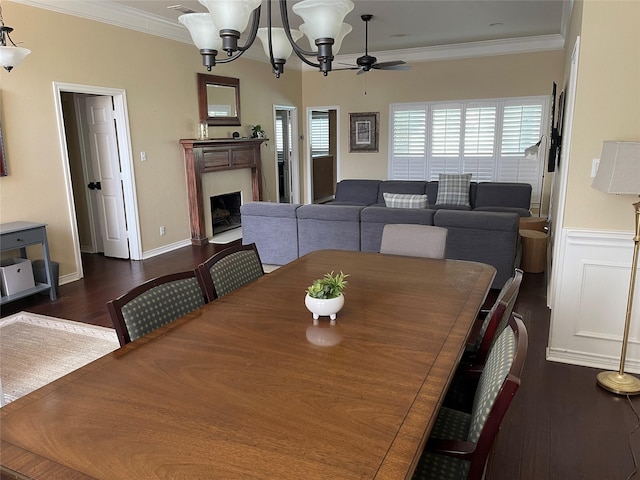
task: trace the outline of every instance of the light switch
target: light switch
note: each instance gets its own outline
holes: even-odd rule
[[[600,159],[593,159],[592,163],[591,178],[594,178],[596,175],[599,167]]]
[[[146,152],[142,151],[140,153],[141,161],[143,162],[147,160],[147,157]]]

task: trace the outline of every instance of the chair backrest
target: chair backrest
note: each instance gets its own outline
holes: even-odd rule
[[[527,353],[528,339],[526,328],[522,320],[511,314],[508,325],[498,337],[491,350],[481,374],[475,396],[471,416],[471,422],[467,440],[476,444],[475,449],[469,467],[468,478],[482,478],[488,456],[505,414],[514,396],[520,385],[520,378]]]
[[[515,269],[514,276],[507,280],[500,292],[494,304],[484,320],[476,339],[475,348],[476,352],[475,356],[474,363],[484,363],[493,343],[494,343],[498,336],[505,328],[513,311],[520,288],[524,272],[520,269]]]
[[[388,224],[384,226],[381,242],[380,253],[396,255],[410,256],[441,259],[445,258],[446,241],[448,232],[446,228],[426,225],[410,224]]]
[[[206,300],[194,270],[166,275],[147,281],[107,304],[110,315],[119,340],[122,346],[204,305]]]
[[[205,292],[208,301],[212,301],[264,275],[264,271],[255,243],[231,247],[222,250],[198,266],[197,272],[199,280]]]

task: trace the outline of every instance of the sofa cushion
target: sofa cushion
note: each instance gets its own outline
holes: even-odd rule
[[[365,207],[359,206],[317,205],[304,205],[297,209],[298,225],[298,238],[299,256],[304,255],[312,251],[323,249],[334,249],[360,251],[360,211]]]
[[[424,209],[428,208],[428,199],[427,195],[417,195],[385,192],[383,195],[384,196],[385,206],[389,208],[406,208],[413,209],[420,208]]]
[[[492,207],[488,206],[486,207],[478,207],[473,210],[476,211],[500,212],[509,213],[515,213],[522,217],[530,217],[531,213],[529,209],[510,207],[498,207],[500,206]]]
[[[393,209],[382,206],[370,206],[365,208],[361,211],[360,218],[361,239],[360,250],[371,252],[379,252],[383,230],[386,224],[410,224],[433,225],[433,216],[435,212],[430,209]]]
[[[440,174],[438,184],[438,192],[436,200],[436,205],[444,204],[470,206],[469,196],[472,174]]]
[[[382,182],[379,186],[377,204],[382,204],[385,202],[384,197],[384,193],[416,194],[425,194],[425,190],[426,182],[420,181],[387,180]],[[435,194],[431,199],[436,199]]]
[[[296,210],[296,215],[298,219],[312,219],[321,220],[344,221],[352,221],[359,222],[360,218],[360,212],[365,207],[361,206],[335,205],[331,204],[327,205],[319,204],[311,204],[307,205],[303,205]]]
[[[532,188],[530,184],[526,183],[496,182],[482,182],[477,185],[474,204],[474,209],[488,207],[506,207],[522,209],[529,211],[530,207]]]
[[[335,201],[343,204],[358,205],[370,205],[377,202],[379,185],[382,181],[378,180],[346,179],[339,182],[336,187],[335,197]]]

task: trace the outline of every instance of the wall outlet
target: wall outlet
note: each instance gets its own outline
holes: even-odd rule
[[[165,226],[161,226],[160,229],[160,236],[164,236],[166,232]]]
[[[593,159],[592,163],[591,178],[594,178],[596,175],[599,167],[600,159]]]

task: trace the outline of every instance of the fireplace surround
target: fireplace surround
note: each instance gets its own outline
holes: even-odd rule
[[[262,199],[260,146],[267,138],[238,139],[226,138],[224,139],[209,139],[205,140],[183,139],[179,141],[184,150],[188,196],[191,233],[191,241],[193,245],[203,245],[208,243],[206,231],[204,197],[202,183],[202,176],[215,174],[216,172],[239,169],[251,168],[252,200],[257,201]]]

